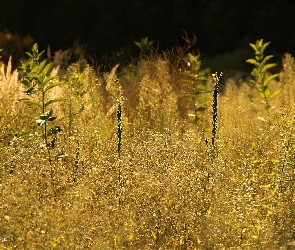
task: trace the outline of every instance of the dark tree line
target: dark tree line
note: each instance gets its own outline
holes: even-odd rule
[[[2,0],[0,4],[0,30],[7,29],[22,36],[31,35],[44,49],[49,43],[54,50],[64,49],[71,46],[74,39],[78,38],[80,42],[87,45],[89,53],[106,53],[112,51],[122,51],[137,50],[133,42],[147,36],[152,40],[158,40],[161,49],[169,48],[179,40],[182,34],[182,30],[196,35],[198,39],[197,45],[204,54],[212,55],[232,50],[240,46],[247,46],[249,42],[262,38],[266,41],[272,41],[272,46],[282,53],[287,52],[295,54],[295,1],[289,0],[249,0],[245,1],[225,0],[161,0],[157,1],[145,0],[126,0],[122,1],[108,0]]]

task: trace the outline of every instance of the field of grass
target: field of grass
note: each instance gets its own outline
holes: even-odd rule
[[[42,113],[39,106],[17,101],[26,97],[17,71],[12,72],[10,67],[1,66],[0,80],[0,249],[210,249],[295,249],[295,132],[295,109],[295,63],[293,57],[287,53],[282,59],[282,67],[279,77],[270,83],[270,88],[282,92],[270,103],[272,108],[265,110],[265,104],[252,83],[236,78],[223,79],[224,83],[218,97],[218,119],[214,147],[211,143],[212,131],[212,90],[215,82],[210,73],[191,67],[187,54],[180,50],[176,53],[153,53],[147,57],[143,56],[133,63],[125,66],[114,65],[109,72],[98,72],[82,60],[72,64],[63,72],[53,69],[50,75],[58,75],[65,84],[54,87],[48,92],[48,98],[63,97],[67,99],[49,105],[57,117],[51,124],[60,126],[62,132],[56,134],[54,144],[49,147],[44,139],[44,128],[36,123]],[[206,81],[200,77],[208,75]]]

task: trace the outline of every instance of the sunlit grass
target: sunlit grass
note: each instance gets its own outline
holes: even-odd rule
[[[218,151],[213,158],[209,153],[204,139],[211,137],[211,110],[204,111],[198,124],[192,124],[185,114],[181,85],[182,75],[160,56],[148,60],[144,59],[130,69],[123,69],[117,73],[115,68],[112,72],[96,73],[87,64],[71,65],[78,68],[83,77],[81,81],[85,95],[75,95],[69,85],[59,89],[56,94],[72,98],[71,103],[55,104],[58,122],[65,131],[59,135],[56,147],[53,151],[54,180],[50,174],[51,167],[48,161],[39,128],[33,123],[39,113],[22,103],[16,103],[21,93],[19,86],[1,77],[1,107],[0,190],[1,194],[0,211],[0,249],[293,249],[295,244],[294,163],[294,98],[293,94],[294,59],[286,54],[279,81],[273,85],[280,86],[281,94],[272,103],[272,111],[267,112],[255,89],[249,83],[228,78],[218,101],[218,123],[215,144]],[[117,94],[122,95],[122,136],[120,158],[118,154],[116,103]],[[211,77],[207,86],[213,86]],[[83,104],[85,109],[78,112]]]

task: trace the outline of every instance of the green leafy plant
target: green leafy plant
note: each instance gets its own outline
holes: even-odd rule
[[[141,53],[145,53],[148,52],[148,51],[154,43],[156,41],[152,40],[154,41],[149,41],[148,37],[144,38],[142,38],[140,42],[134,41],[136,42],[134,42],[137,47],[141,50]]]
[[[207,75],[205,71],[200,71],[201,65],[200,54],[194,55],[188,52],[187,57],[187,62],[188,70],[184,72],[186,77],[185,82],[186,96],[189,103],[192,108],[193,114],[189,115],[195,118],[191,121],[196,124],[201,120],[200,116],[208,107],[207,103],[209,99],[209,97],[203,94],[210,93],[210,89],[206,85]]]
[[[49,122],[52,122],[58,117],[53,115],[53,109],[49,107],[54,103],[64,100],[66,98],[59,98],[49,99],[48,96],[49,91],[58,86],[63,84],[63,82],[57,81],[58,76],[50,76],[49,74],[53,67],[53,63],[47,63],[47,60],[41,61],[41,58],[44,52],[44,51],[39,53],[37,44],[33,44],[32,53],[27,53],[29,60],[25,62],[23,62],[20,68],[20,73],[22,77],[21,82],[26,89],[24,93],[31,98],[23,98],[18,101],[26,103],[36,106],[40,109],[41,114],[36,121],[37,123],[42,129],[43,136],[46,147],[48,150],[50,165],[51,161],[50,150],[54,149],[58,133],[62,131],[61,127],[56,125],[51,127],[47,126]]]
[[[256,67],[252,70],[251,75],[254,76],[255,80],[251,80],[251,82],[255,84],[259,95],[263,98],[266,104],[266,109],[269,110],[270,108],[270,102],[281,93],[278,91],[271,91],[268,84],[280,74],[269,74],[268,70],[276,66],[276,63],[269,63],[269,60],[274,56],[272,55],[264,56],[264,52],[270,43],[271,42],[263,43],[263,39],[259,39],[261,40],[257,40],[255,44],[249,43],[250,47],[255,51],[255,59],[249,59],[245,61],[247,62],[254,65]]]

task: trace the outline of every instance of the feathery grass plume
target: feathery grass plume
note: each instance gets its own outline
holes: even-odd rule
[[[105,89],[106,89],[108,97],[107,95],[107,98],[106,103],[107,111],[106,115],[109,117],[110,116],[116,112],[117,105],[117,101],[122,95],[123,97],[123,91],[120,80],[117,76],[116,73],[117,70],[120,65],[118,64],[112,68],[111,72],[107,73],[104,74],[103,77],[106,83]]]
[[[12,57],[10,57],[8,61],[6,68],[4,64],[2,64],[0,72],[0,80],[3,81],[7,82],[7,84],[12,84],[17,85],[18,81],[18,74],[17,70],[12,71]]]
[[[140,83],[138,112],[139,118],[139,130],[143,130],[143,128],[152,128],[162,132],[164,132],[165,129],[172,130],[174,124],[177,118],[177,99],[171,85],[171,75],[169,74],[169,70],[167,62],[160,58],[157,58],[146,61],[142,61],[141,68],[143,75]]]
[[[110,133],[110,124],[107,118],[103,115],[101,85],[101,80],[91,66],[84,60],[79,60],[68,67],[64,78],[67,83],[67,88],[63,88],[65,97],[66,96],[68,105],[63,105],[59,111],[65,115],[65,120],[64,118],[67,136],[67,147],[63,149],[67,154],[74,171],[74,181],[77,181],[78,173],[80,177],[85,173],[83,168],[76,168],[81,165],[77,159],[77,152],[79,152],[79,158],[88,153],[92,153],[99,149],[99,146],[105,142],[105,138],[109,138]]]
[[[295,105],[295,90],[293,80],[294,82],[295,76],[295,62],[294,57],[290,54],[286,53],[283,57],[282,60],[282,64],[283,70],[280,72],[279,77],[281,85],[282,91],[281,89],[282,94],[280,95],[280,99],[282,99],[282,104],[291,107]]]
[[[18,100],[24,96],[21,86],[18,79],[18,74],[17,70],[12,71],[12,58],[10,57],[7,66],[3,63],[0,70],[0,126],[2,129],[0,133],[0,141],[4,142],[5,147],[16,137],[25,136],[28,127],[27,125],[28,119],[24,118],[24,110],[21,109],[17,103]]]
[[[14,95],[14,96],[15,102],[23,96],[21,85],[19,83],[19,79],[18,81],[19,74],[17,70],[12,71],[12,57],[10,57],[8,62],[7,66],[4,64],[2,64],[0,71],[0,91],[3,93],[7,91]],[[15,106],[16,103],[11,103],[11,105]]]
[[[79,60],[79,61],[70,65],[67,69],[65,79],[68,84],[67,85],[68,89],[67,93],[68,111],[68,129],[67,129],[69,139],[73,134],[74,130],[77,131],[77,126],[74,125],[74,121],[80,114],[84,110],[85,104],[84,95],[86,94],[87,82],[85,82],[84,68],[88,66],[85,60]]]
[[[120,64],[117,64],[111,71],[109,74],[104,74],[104,78],[106,82],[106,90],[108,93],[110,98],[109,99],[111,106],[106,116],[111,116],[116,112],[117,119],[116,124],[117,122],[117,151],[118,155],[117,172],[116,171],[117,176],[116,197],[118,200],[118,206],[122,207],[125,193],[124,181],[122,161],[122,150],[123,128],[123,102],[124,98],[123,95],[123,91],[120,79],[116,76],[116,71]]]

